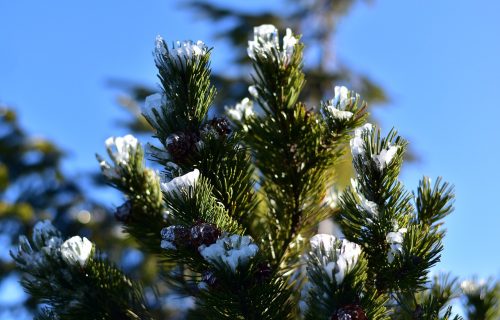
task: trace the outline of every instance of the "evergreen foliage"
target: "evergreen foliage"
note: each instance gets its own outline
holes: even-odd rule
[[[309,84],[301,92],[301,100],[310,102],[311,106],[319,105],[320,100],[332,93],[331,83],[343,83],[361,93],[366,100],[372,103],[382,103],[388,100],[385,90],[365,74],[360,73],[343,61],[336,51],[335,40],[335,35],[338,30],[338,25],[358,2],[370,2],[366,1],[344,0],[339,1],[319,0],[282,0],[287,9],[281,10],[264,9],[260,10],[245,10],[229,4],[203,0],[189,0],[181,3],[180,7],[192,13],[196,19],[201,19],[215,26],[213,34],[214,38],[224,40],[231,48],[232,55],[227,57],[227,63],[233,72],[229,74],[224,70],[212,73],[212,81],[219,92],[215,98],[214,107],[221,111],[225,105],[232,105],[235,101],[240,100],[247,95],[251,79],[248,75],[251,64],[246,55],[245,47],[255,25],[270,23],[281,29],[288,27],[303,35],[303,39],[308,44],[306,54],[309,58],[304,70],[305,75]],[[120,102],[134,113],[146,97],[155,92],[154,88],[142,85],[131,85],[119,80],[113,83],[127,90],[130,97],[120,96]],[[135,132],[151,130],[143,118],[139,117],[133,119],[125,124]]]
[[[69,176],[62,172],[61,165],[67,154],[51,141],[31,135],[23,126],[16,111],[11,107],[0,105],[0,231],[4,248],[13,246],[20,234],[27,234],[39,219],[50,219],[65,234],[91,234],[94,241],[104,250],[114,253],[113,257],[120,257],[124,244],[112,231],[116,223],[109,213],[106,207],[87,196],[81,185],[81,177]],[[15,263],[5,255],[0,260],[0,280],[3,286],[17,278],[18,274],[15,269]],[[36,306],[36,301],[29,297],[23,304],[12,306],[0,305],[0,314],[17,313],[25,310],[32,311]]]
[[[123,192],[127,200],[117,211],[116,216],[130,236],[136,239],[142,250],[159,257],[159,264],[165,269],[164,280],[176,294],[193,297],[195,304],[184,316],[189,319],[457,319],[448,303],[455,295],[455,281],[444,276],[431,282],[427,273],[439,262],[444,234],[443,220],[452,210],[453,188],[439,179],[433,185],[427,177],[422,180],[415,195],[407,191],[398,178],[408,143],[392,129],[385,137],[376,127],[366,123],[366,104],[357,93],[335,86],[333,98],[314,108],[299,100],[306,83],[303,68],[303,43],[288,28],[282,42],[274,25],[262,25],[254,28],[254,38],[249,42],[248,51],[253,67],[252,100],[247,98],[226,111],[230,119],[209,117],[215,93],[210,77],[210,49],[202,42],[183,41],[169,47],[161,37],[156,40],[155,59],[162,91],[146,99],[143,113],[160,144],[147,146],[147,153],[161,171],[146,167],[143,147],[134,136],[113,137],[105,141],[109,159],[97,156],[103,173],[110,185]],[[99,253],[88,239],[77,236],[64,241],[60,233],[48,222],[40,222],[34,229],[31,241],[21,236],[19,249],[11,254],[24,274],[22,283],[27,291],[46,306],[39,313],[39,319],[154,319],[152,301],[147,300],[141,283],[132,280]],[[331,191],[336,181],[336,165],[350,143],[355,177],[336,203]],[[493,314],[498,302],[489,296],[494,290],[486,287],[467,293],[476,314]],[[333,216],[342,228],[344,239],[316,233],[318,222]],[[253,102],[260,107],[253,112]]]
[[[147,319],[147,312],[143,299],[141,287],[134,283],[115,267],[97,254],[93,252],[92,243],[85,238],[72,238],[63,243],[60,232],[47,221],[42,221],[35,225],[31,241],[22,235],[20,239],[19,250],[12,256],[21,270],[26,272],[20,282],[29,294],[40,298],[40,302],[51,306],[50,310],[42,311],[40,318],[48,317],[58,319]],[[80,243],[70,244],[75,241]]]
[[[234,49],[234,54],[229,58],[242,67],[241,72],[231,75],[221,72],[214,75],[214,81],[219,89],[231,93],[220,96],[218,102],[222,105],[230,104],[246,95],[249,78],[247,77],[248,63],[243,49],[246,44],[248,35],[252,32],[254,26],[266,23],[271,23],[281,29],[289,27],[301,34],[308,45],[307,53],[309,58],[304,70],[309,85],[301,91],[301,100],[316,105],[326,96],[332,93],[331,83],[342,83],[354,88],[364,96],[366,100],[375,103],[384,102],[388,99],[383,88],[366,75],[359,72],[344,62],[335,49],[335,35],[342,20],[357,3],[370,1],[342,0],[338,1],[318,0],[286,0],[281,2],[287,10],[277,10],[267,9],[256,11],[238,9],[231,5],[202,0],[190,0],[183,6],[195,12],[197,17],[201,17],[220,26],[214,34],[215,38],[225,38]]]

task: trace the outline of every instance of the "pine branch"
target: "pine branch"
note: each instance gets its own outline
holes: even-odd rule
[[[433,277],[432,282],[427,285],[425,290],[419,292],[409,291],[397,295],[394,315],[392,319],[401,320],[426,319],[452,319],[451,311],[451,301],[459,296],[457,285],[457,278],[452,277],[448,274],[440,274]],[[453,319],[462,319],[455,316]]]
[[[287,265],[286,261],[297,251],[287,253],[290,245],[298,235],[309,237],[313,227],[331,213],[322,206],[327,187],[331,186],[333,174],[332,167],[342,154],[342,142],[346,141],[348,131],[363,120],[364,103],[358,97],[345,106],[343,112],[356,115],[347,121],[337,121],[326,112],[322,118],[297,100],[304,84],[304,75],[302,71],[302,46],[289,30],[283,41],[283,49],[278,44],[277,31],[266,25],[255,29],[255,40],[250,42],[249,53],[255,69],[253,94],[263,111],[263,116],[248,117],[242,127],[249,132],[244,136],[246,144],[252,151],[256,166],[261,176],[261,190],[268,199],[267,223],[270,227],[271,241],[273,248],[275,263]]]
[[[412,197],[404,189],[403,185],[397,181],[407,143],[393,130],[384,138],[369,125],[357,130],[351,142],[353,157],[353,163],[357,173],[357,179],[353,181],[353,185],[341,197],[342,210],[338,220],[347,238],[363,245],[367,254],[370,277],[374,279],[374,286],[381,292],[421,290],[427,281],[427,273],[439,260],[442,249],[441,241],[443,234],[434,227],[418,220],[419,214],[415,211],[411,202]],[[417,199],[424,215],[434,217],[444,217],[451,209],[452,196],[446,184],[444,188],[436,187],[436,193],[432,196],[427,186],[421,193],[428,195]],[[438,211],[430,212],[431,206]],[[444,214],[439,213],[444,207]]]
[[[429,178],[425,177],[420,182],[416,198],[416,208],[419,221],[429,226],[437,228],[443,223],[441,222],[437,222],[442,220],[453,211],[453,201],[454,197],[453,188],[449,183],[441,183],[443,179],[439,176],[431,190],[431,182]]]
[[[24,272],[21,283],[27,292],[41,302],[47,305],[48,309],[40,313],[39,318],[44,319],[55,314],[57,319],[99,319],[103,318],[122,319],[151,319],[144,301],[141,286],[124,275],[121,271],[104,259],[94,251],[92,243],[85,238],[74,237],[63,242],[60,233],[46,220],[37,224],[34,229],[31,242],[25,237],[20,238],[19,250],[11,255],[20,269]]]
[[[235,272],[222,263],[217,263],[212,266],[211,276],[214,280],[210,285],[207,291],[201,290],[198,302],[199,309],[192,313],[192,319],[291,319],[292,311],[293,308],[289,299],[291,293],[287,285],[282,278],[276,276],[271,270],[263,269],[263,265],[260,261],[264,257],[256,257],[255,262],[245,266],[240,266]]]
[[[202,177],[196,183],[193,188],[184,189],[177,193],[173,192],[164,193],[164,199],[172,217],[173,224],[181,224],[187,226],[191,226],[200,221],[213,224],[221,230],[231,233],[242,233],[243,229],[228,213],[224,207],[213,195],[213,187],[210,182]]]
[[[100,163],[103,173],[108,180],[108,183],[125,194],[128,199],[122,206],[118,207],[115,216],[119,221],[123,222],[125,231],[131,235],[149,252],[156,253],[160,252],[160,241],[159,236],[162,226],[167,222],[164,216],[165,210],[163,204],[162,194],[160,190],[160,180],[156,172],[144,166],[144,153],[142,148],[136,139],[131,136],[112,138],[107,140],[107,151],[109,156],[112,161],[112,164],[107,163],[101,156],[97,155],[97,158]]]
[[[210,50],[200,40],[195,44],[191,42],[178,43],[171,50],[160,37],[157,41],[156,56],[156,64],[159,71],[159,78],[163,88],[164,102],[161,106],[161,112],[154,110],[154,119],[150,114],[146,114],[146,118],[157,131],[158,138],[165,142],[169,135],[177,132],[188,131],[192,132],[200,127],[206,115],[216,93],[215,89],[210,82]]]
[[[367,286],[367,263],[361,252],[361,248],[357,245],[344,240],[340,241],[329,235],[317,235],[311,239],[312,248],[307,260],[307,274],[309,282],[305,285],[304,289],[306,296],[305,319],[342,319],[346,318],[357,319],[390,319],[384,305],[388,299],[387,295],[377,293],[374,289]]]

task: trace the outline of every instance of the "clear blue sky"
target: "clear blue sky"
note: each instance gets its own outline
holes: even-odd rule
[[[500,173],[497,166],[500,156],[499,94],[500,54],[500,2],[492,0],[460,1],[422,0],[418,1],[376,0],[372,5],[358,4],[351,13],[340,25],[336,44],[339,57],[356,69],[368,74],[385,88],[392,99],[388,106],[374,111],[386,130],[395,125],[422,158],[422,163],[408,166],[401,177],[410,189],[415,189],[419,178],[424,174],[433,177],[440,175],[455,184],[457,197],[455,213],[447,219],[448,234],[442,261],[438,269],[449,270],[460,276],[476,274],[482,277],[499,276],[500,212],[498,204]],[[0,14],[2,25],[0,32],[0,101],[16,107],[20,113],[22,123],[34,134],[53,140],[72,154],[64,165],[68,171],[96,169],[95,152],[103,152],[103,142],[109,135],[126,134],[115,122],[125,116],[116,103],[117,91],[107,86],[108,79],[123,79],[151,85],[156,83],[156,73],[151,55],[155,36],[160,33],[166,40],[187,39],[202,39],[214,47],[214,67],[222,70],[228,47],[209,38],[211,26],[198,21],[195,15],[179,8],[176,1],[51,1],[0,1]],[[235,2],[251,9],[258,9],[271,1]],[[218,1],[235,5],[234,1]],[[279,1],[270,5],[278,8]]]

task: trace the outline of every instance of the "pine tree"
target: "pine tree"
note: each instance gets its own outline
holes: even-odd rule
[[[201,19],[217,26],[214,30],[213,37],[222,40],[230,45],[232,55],[226,59],[230,69],[235,70],[230,76],[225,70],[212,72],[212,81],[219,92],[214,101],[214,108],[221,111],[225,105],[230,105],[248,95],[250,61],[247,59],[245,47],[248,36],[253,32],[253,26],[267,23],[271,23],[282,29],[288,27],[301,33],[303,38],[308,44],[309,58],[303,71],[310,84],[301,91],[301,100],[317,105],[322,98],[331,94],[333,89],[330,83],[343,83],[352,87],[362,94],[366,101],[373,103],[382,103],[387,102],[388,98],[383,88],[366,75],[356,71],[342,61],[335,49],[335,35],[338,30],[338,25],[358,1],[352,0],[331,1],[325,0],[288,0],[282,1],[287,6],[287,10],[245,10],[223,3],[201,0],[183,1],[180,7],[193,13],[197,19]],[[112,83],[128,91],[128,96],[121,96],[119,102],[135,114],[145,98],[155,92],[155,88],[142,85],[133,85],[127,84],[122,81],[113,81]],[[124,123],[133,131],[144,131],[149,132],[150,128],[144,118],[138,117]]]
[[[213,32],[213,37],[221,40],[230,45],[231,52],[222,71],[212,71],[212,82],[219,92],[214,100],[212,112],[219,114],[223,113],[224,107],[242,99],[249,94],[248,88],[252,80],[250,76],[251,62],[247,57],[245,47],[248,36],[253,32],[253,26],[265,23],[271,23],[281,29],[288,27],[299,32],[308,45],[304,53],[308,58],[302,70],[309,84],[301,90],[300,99],[312,107],[319,106],[321,98],[334,94],[331,83],[341,83],[352,87],[363,96],[367,103],[381,105],[389,100],[384,89],[367,75],[357,71],[351,66],[343,62],[342,58],[336,50],[335,37],[340,23],[357,3],[370,1],[340,0],[333,1],[325,0],[287,0],[281,1],[286,6],[286,10],[265,9],[261,10],[246,10],[224,3],[202,0],[191,0],[182,3],[181,7],[193,13],[196,17],[216,26]],[[118,102],[134,116],[122,123],[134,132],[151,132],[151,127],[140,114],[139,110],[146,97],[154,93],[156,89],[142,85],[131,85],[118,81],[114,83],[126,91],[126,95],[121,95]],[[337,163],[337,188],[344,188],[352,175],[350,154],[346,152],[346,157]],[[407,161],[416,159],[414,151],[410,150],[406,155]],[[228,75],[227,69],[233,71]]]
[[[220,26],[213,35],[217,38],[226,40],[233,48],[232,60],[241,66],[238,70],[243,71],[230,76],[222,72],[216,73],[213,77],[217,87],[230,94],[223,94],[217,102],[222,105],[231,104],[234,100],[239,99],[247,95],[248,69],[249,65],[244,47],[255,25],[271,23],[281,29],[290,28],[301,34],[308,47],[306,53],[309,57],[304,66],[303,71],[309,83],[301,92],[301,100],[316,105],[324,97],[333,93],[331,83],[342,83],[353,88],[363,96],[365,100],[371,103],[381,103],[386,102],[388,98],[383,88],[366,75],[356,71],[353,67],[346,64],[336,50],[335,37],[340,23],[357,3],[371,1],[341,0],[334,1],[324,0],[287,0],[281,1],[286,10],[281,9],[247,10],[239,9],[232,5],[203,0],[190,0],[184,6],[188,9],[195,11],[196,15]]]
[[[216,93],[210,77],[210,49],[202,42],[183,41],[170,46],[160,37],[156,39],[155,60],[162,91],[147,98],[142,114],[153,128],[157,143],[144,148],[133,135],[106,139],[107,158],[97,156],[101,169],[109,184],[122,192],[127,200],[117,211],[116,218],[122,222],[127,233],[139,243],[143,251],[157,255],[161,266],[167,270],[163,280],[176,295],[193,297],[195,303],[185,316],[191,319],[456,319],[449,304],[455,293],[457,280],[445,275],[429,279],[429,270],[439,262],[445,234],[443,220],[453,209],[453,188],[438,177],[434,183],[424,176],[414,194],[410,193],[398,178],[408,143],[394,129],[383,135],[380,129],[366,122],[367,103],[358,94],[343,87],[334,87],[334,97],[314,109],[298,99],[306,84],[303,69],[303,43],[288,28],[282,42],[274,25],[262,25],[254,29],[254,38],[248,42],[248,52],[253,68],[250,96],[226,111],[229,118],[208,116]],[[26,290],[44,304],[37,319],[154,319],[155,300],[148,297],[141,283],[132,279],[119,269],[87,239],[76,235],[66,240],[48,220],[36,224],[30,239],[22,235],[18,250],[11,255],[24,273],[22,283]],[[344,154],[346,145],[350,146],[355,174],[350,187],[337,196],[332,190],[336,180],[335,165]],[[481,318],[482,308],[496,308],[497,300],[480,298],[495,290],[484,286],[468,292],[469,302],[480,296],[474,312]],[[341,225],[344,237],[316,233],[318,222],[332,216]],[[157,169],[146,166],[145,155]]]

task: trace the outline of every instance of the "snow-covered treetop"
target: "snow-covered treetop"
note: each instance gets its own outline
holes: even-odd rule
[[[278,31],[275,25],[265,24],[254,28],[254,39],[248,42],[248,47],[247,49],[248,55],[253,61],[257,57],[274,60],[277,58],[282,63],[286,65],[290,62],[296,46],[299,40],[292,33],[291,29],[286,29],[286,33],[283,39],[282,49],[280,50]]]
[[[163,38],[159,34],[156,38],[155,47],[155,54],[158,56],[163,56],[168,55],[172,61],[173,61],[179,66],[185,66],[186,62],[204,55],[208,52],[208,48],[203,41],[199,40],[195,42],[191,40],[180,41],[176,41],[172,48],[169,49]]]
[[[112,160],[116,163],[125,163],[129,160],[131,153],[137,149],[138,141],[133,135],[129,134],[122,137],[109,137],[105,142],[106,147],[111,153]]]
[[[109,137],[105,142],[107,152],[114,165],[110,164],[104,159],[101,156],[97,155],[98,160],[101,168],[102,173],[107,177],[111,179],[117,179],[120,177],[119,166],[126,166],[129,161],[135,154],[137,150],[140,145],[137,139],[133,135],[129,134],[122,137]]]

